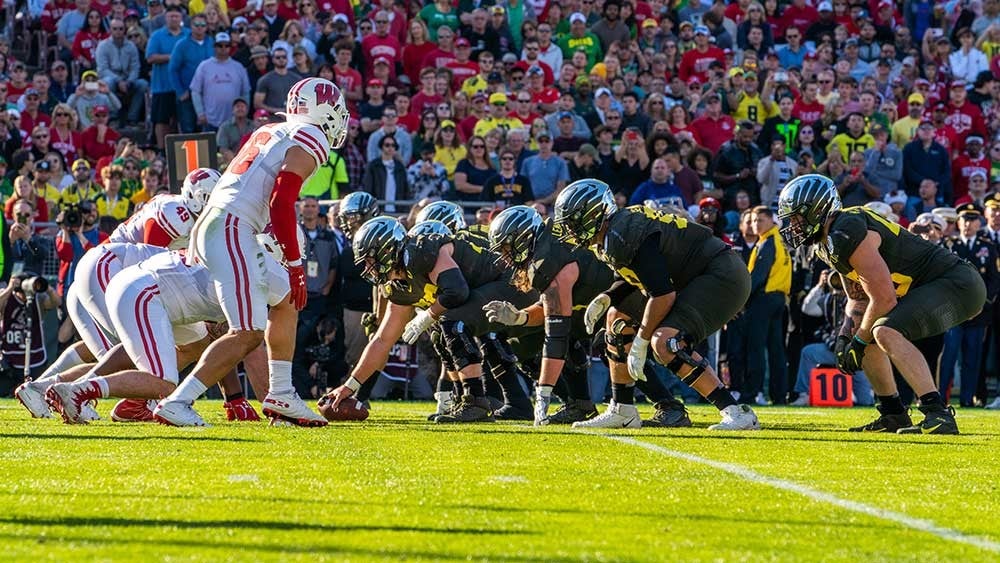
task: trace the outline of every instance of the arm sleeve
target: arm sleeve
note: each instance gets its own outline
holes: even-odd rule
[[[464,276],[459,268],[452,268],[440,273],[437,278],[438,294],[438,300],[443,307],[450,309],[462,306],[468,300],[469,294],[469,286]]]
[[[632,263],[634,272],[650,297],[661,297],[674,291],[669,271],[663,259],[644,259],[651,256],[660,257],[660,234],[656,233],[646,238],[640,246]]]
[[[295,204],[303,183],[303,178],[294,172],[283,170],[277,176],[270,200],[270,216],[275,237],[282,248],[286,259],[290,264],[302,259],[297,240],[296,230],[298,229],[296,218]]]
[[[775,261],[775,246],[773,241],[767,241],[758,247],[758,252],[751,273],[751,295],[756,295],[763,292],[772,267]]]

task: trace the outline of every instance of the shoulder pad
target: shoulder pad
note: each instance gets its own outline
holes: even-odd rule
[[[404,245],[402,258],[405,269],[412,275],[421,275],[429,273],[434,267],[441,246],[449,241],[444,237],[437,235],[428,235],[409,240]]]
[[[289,135],[293,142],[307,151],[316,159],[318,167],[326,163],[329,157],[330,148],[328,140],[325,134],[315,125],[303,123],[293,123],[289,131]]]
[[[194,224],[194,218],[190,211],[183,205],[176,201],[164,201],[155,211],[155,220],[171,237],[175,239],[188,236]]]

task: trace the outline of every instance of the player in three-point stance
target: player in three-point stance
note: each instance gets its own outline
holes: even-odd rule
[[[863,368],[879,401],[879,416],[870,423],[850,430],[861,432],[877,432],[955,434],[959,432],[952,407],[946,405],[935,384],[928,363],[912,341],[940,334],[979,313],[986,299],[986,287],[975,267],[944,248],[924,240],[866,208],[854,207],[843,209],[835,184],[826,176],[811,174],[796,178],[783,189],[779,197],[778,216],[783,222],[782,235],[792,248],[815,243],[818,256],[841,274],[849,298],[844,325],[835,345],[838,367],[849,375]],[[926,416],[919,424],[913,424],[898,395],[892,372],[894,365],[920,398],[919,410]]]
[[[708,228],[679,217],[640,206],[618,209],[609,186],[599,180],[585,179],[573,183],[562,192],[555,202],[555,224],[562,228],[565,240],[582,247],[588,247],[620,277],[641,291],[647,299],[640,319],[623,319],[621,310],[609,311],[606,328],[611,334],[619,320],[639,324],[626,356],[625,345],[616,353],[626,361],[611,361],[612,390],[614,398],[606,414],[622,426],[636,426],[638,416],[632,405],[633,381],[644,379],[644,368],[651,344],[654,359],[662,363],[720,410],[722,421],[709,427],[714,430],[756,430],[761,426],[749,405],[739,405],[720,381],[707,361],[694,350],[699,343],[734,317],[744,306],[750,290],[749,272],[741,259]],[[602,312],[591,311],[587,315],[598,317],[625,298],[619,293],[632,293],[631,289],[614,288],[592,305]]]

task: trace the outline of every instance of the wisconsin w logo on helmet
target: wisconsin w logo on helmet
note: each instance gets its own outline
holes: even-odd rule
[[[784,222],[780,232],[788,245],[796,248],[803,245],[816,243],[823,227],[831,215],[842,208],[840,197],[832,180],[820,174],[810,174],[796,178],[786,185],[779,196],[778,209],[778,217]]]

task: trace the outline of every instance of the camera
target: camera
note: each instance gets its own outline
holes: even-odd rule
[[[30,297],[37,293],[43,293],[47,291],[49,286],[48,281],[43,276],[32,276],[21,281],[20,286],[21,291],[27,296]]]
[[[77,204],[68,204],[60,213],[57,217],[56,220],[57,225],[64,228],[70,229],[82,227],[83,219],[83,215],[80,208]]]

